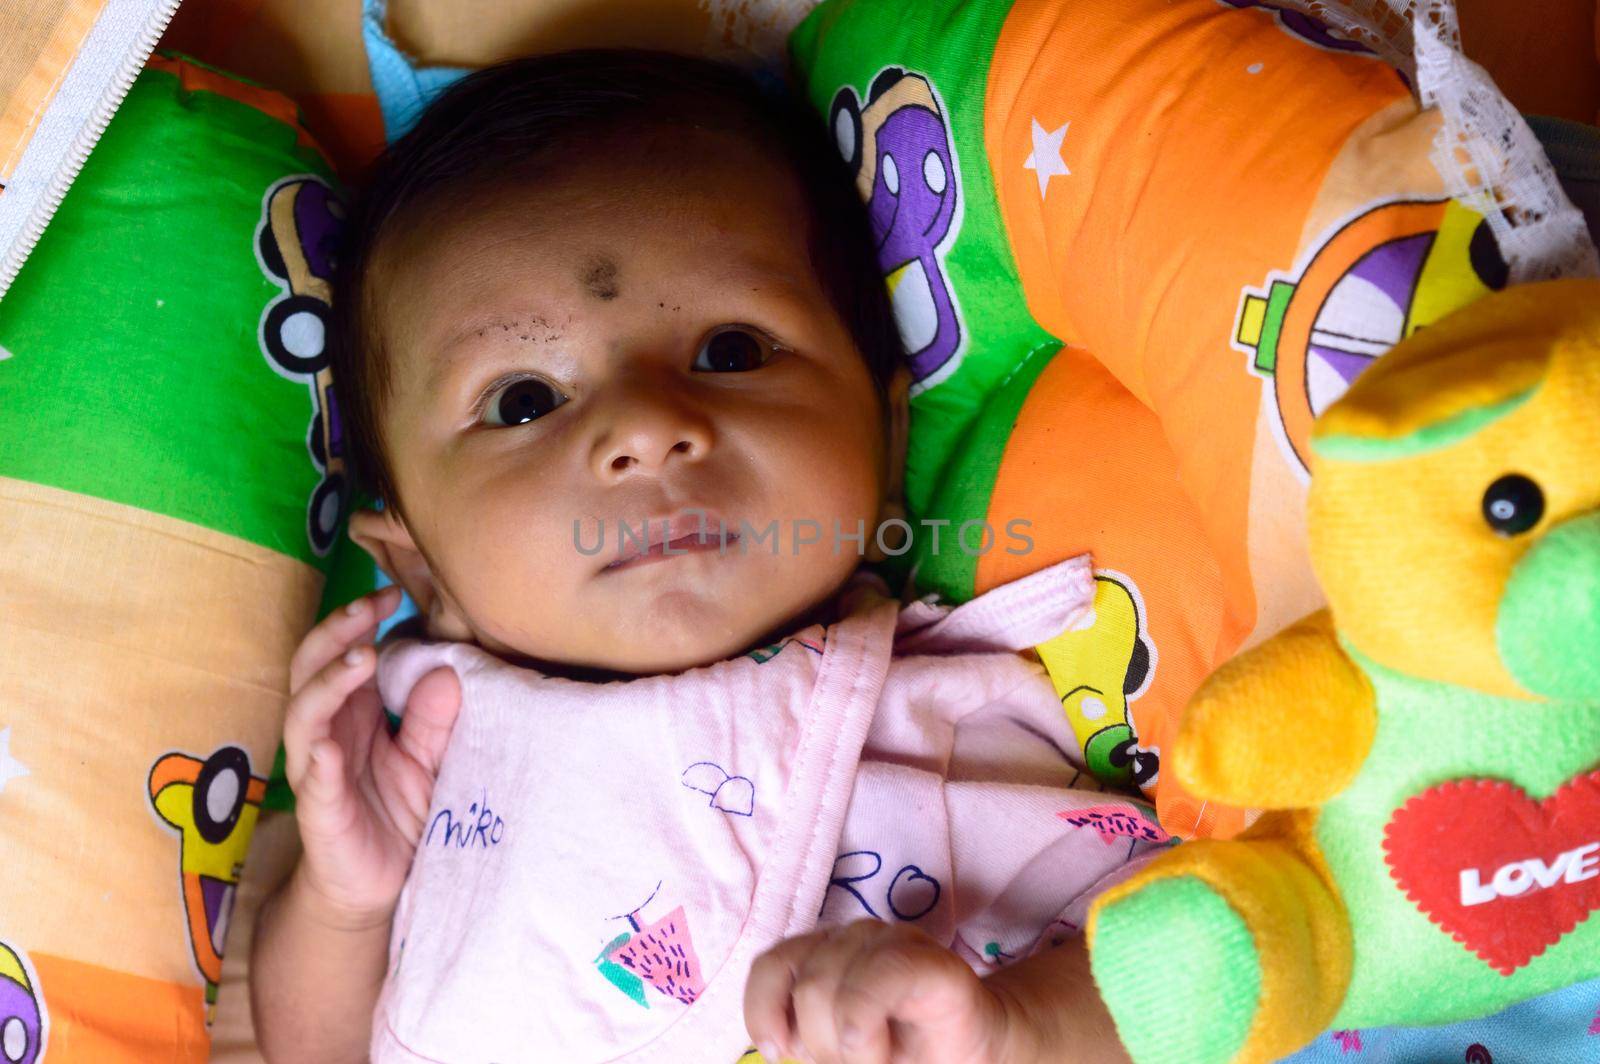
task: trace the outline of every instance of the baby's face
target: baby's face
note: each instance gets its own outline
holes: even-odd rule
[[[405,518],[398,534],[415,542],[436,596],[429,615],[434,634],[537,660],[635,673],[674,671],[736,654],[825,600],[861,561],[853,541],[834,547],[835,524],[850,534],[864,521],[869,545],[885,490],[884,411],[866,365],[815,276],[806,245],[807,215],[798,182],[739,140],[705,130],[619,141],[595,163],[520,193],[510,190],[437,226],[388,239],[369,286],[394,382],[382,425]],[[681,541],[662,550],[664,522],[676,538],[691,530],[692,510],[708,515],[709,550]],[[619,563],[619,525],[637,533],[649,522],[650,553]],[[775,521],[778,543],[752,541]],[[812,533],[809,521],[821,528],[820,542],[795,547]],[[723,550],[715,534],[720,523],[731,537]]]

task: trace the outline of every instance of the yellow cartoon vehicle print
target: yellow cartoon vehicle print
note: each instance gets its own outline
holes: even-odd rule
[[[1506,285],[1508,270],[1489,225],[1479,213],[1455,200],[1395,202],[1370,209],[1343,225],[1320,245],[1297,278],[1275,274],[1264,289],[1246,288],[1239,309],[1233,346],[1251,357],[1250,370],[1269,381],[1275,395],[1280,441],[1294,465],[1303,473],[1309,470],[1308,444],[1312,422],[1376,359],[1397,343],[1448,314]]]
[[[209,1023],[214,1010],[225,942],[235,894],[267,781],[252,775],[248,754],[237,746],[222,746],[204,760],[179,752],[166,753],[153,764],[148,780],[149,796],[157,815],[180,834],[180,874],[181,892],[196,965],[205,981]]]
[[[1156,650],[1147,633],[1141,597],[1132,579],[1110,570],[1098,570],[1091,623],[1061,635],[1037,647],[1080,746],[1089,771],[1102,782],[1114,786],[1134,785],[1148,791],[1156,785],[1159,769],[1159,750],[1140,746],[1129,706],[1148,689],[1155,671]]]

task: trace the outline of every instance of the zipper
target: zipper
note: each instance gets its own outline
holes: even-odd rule
[[[0,260],[0,296],[1,300],[58,208],[175,14],[181,0],[156,0],[147,20],[137,33],[123,60],[88,119],[78,131],[63,160],[25,221],[17,239]],[[60,96],[50,104],[56,106]]]

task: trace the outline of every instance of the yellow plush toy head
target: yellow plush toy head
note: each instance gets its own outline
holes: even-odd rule
[[[1565,281],[1517,287],[1473,304],[1405,341],[1376,363],[1317,423],[1309,507],[1312,559],[1342,636],[1366,656],[1407,674],[1521,698],[1600,699],[1600,281]]]

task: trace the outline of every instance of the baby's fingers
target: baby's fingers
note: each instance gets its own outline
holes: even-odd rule
[[[323,619],[304,638],[292,657],[290,665],[290,692],[297,692],[313,676],[335,660],[351,645],[370,641],[380,622],[394,612],[400,601],[400,588],[391,586],[357,599]]]
[[[350,830],[358,815],[357,796],[345,772],[344,753],[334,741],[325,738],[316,740],[311,746],[306,758],[306,769],[293,789],[296,793],[296,816],[302,838],[309,844],[326,839],[336,839]]]
[[[915,941],[899,941],[863,954],[847,970],[839,984],[835,999],[841,1059],[849,1064],[888,1064],[891,1056],[891,1021],[897,1019],[909,1003],[926,994],[941,991],[939,961]]]
[[[914,961],[903,948],[891,947],[865,956],[849,970],[839,984],[834,1004],[840,1059],[847,1064],[890,1064],[892,1049],[890,1022],[898,1005],[914,988],[917,978]]]
[[[460,682],[452,667],[440,667],[423,676],[414,686],[408,698],[398,733],[391,738],[385,730],[379,730],[370,753],[374,784],[394,825],[413,847],[419,838],[431,803],[433,789],[461,704]]]
[[[800,968],[824,936],[820,931],[784,941],[758,958],[754,963],[747,981],[744,1003],[744,1012],[748,1033],[767,1064],[776,1064],[786,1054],[793,1053],[798,1047],[790,1010],[791,995]]]
[[[987,1049],[1000,1019],[998,1005],[991,1006],[984,987],[968,965],[930,939],[898,935],[886,943],[858,956],[839,982],[834,1003],[842,1064],[890,1064],[896,1037],[906,1040],[902,1049],[923,1055],[936,1047],[934,1060],[988,1059]]]
[[[459,678],[452,668],[440,667],[424,675],[413,687],[407,701],[396,740],[400,748],[420,765],[430,778],[436,778],[461,706],[461,690]]]
[[[332,721],[348,698],[373,676],[377,653],[370,647],[353,647],[313,675],[290,699],[284,723],[284,740],[287,778],[292,789],[298,791],[307,770],[310,750],[315,742],[329,738]]]

